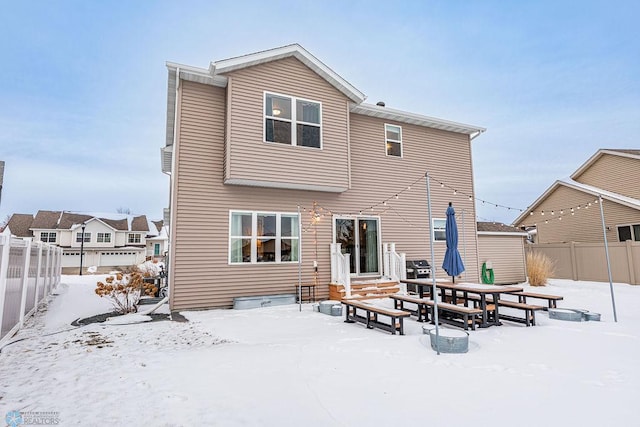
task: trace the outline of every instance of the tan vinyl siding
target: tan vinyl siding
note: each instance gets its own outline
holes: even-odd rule
[[[309,210],[314,202],[335,214],[357,214],[362,209],[364,215],[380,216],[382,242],[396,242],[398,252],[406,252],[408,260],[430,258],[426,192],[424,174],[429,169],[434,177],[466,194],[473,194],[469,136],[402,124],[404,159],[386,157],[384,143],[384,120],[354,114],[350,115],[351,133],[352,189],[343,193],[316,192],[223,184],[225,149],[225,89],[183,81],[180,100],[179,139],[176,150],[174,221],[172,225],[173,252],[172,287],[172,309],[216,307],[231,307],[234,297],[294,293],[298,277],[298,264],[283,264],[229,265],[229,210],[240,210],[296,213],[298,205]],[[302,226],[309,229],[302,237],[302,277],[305,282],[313,281],[313,259],[318,261],[319,298],[327,298],[330,278],[330,244],[333,238],[332,215],[323,216],[315,229],[309,226],[310,213],[302,212]],[[456,209],[460,231],[460,253],[464,255],[463,243],[466,239],[467,280],[479,281],[474,205],[464,195],[453,196],[449,189],[440,187],[435,180],[432,184],[432,206],[434,217],[445,218],[447,203],[452,200]],[[445,242],[436,242],[436,262],[439,277],[445,277],[440,267],[445,249]],[[335,166],[318,181],[323,182],[348,170],[345,163],[344,168]],[[372,213],[367,207],[399,192],[401,197],[389,201],[387,207],[377,206]],[[419,178],[409,191],[405,188]],[[462,218],[463,208],[465,212],[464,228]],[[262,117],[261,107],[257,114]],[[340,111],[346,112],[344,104]]]
[[[429,236],[430,231],[427,214],[427,199],[425,173],[429,170],[431,177],[431,191],[432,213],[434,218],[445,219],[448,202],[452,202],[455,209],[459,232],[459,249],[465,263],[467,280],[479,280],[476,251],[476,228],[474,203],[461,194],[474,194],[471,167],[471,154],[469,136],[386,120],[352,113],[350,117],[352,161],[352,188],[347,194],[352,205],[365,208],[385,197],[401,192],[398,199],[390,199],[387,207],[381,206],[375,208],[375,212],[386,211],[382,216],[382,236],[384,242],[397,242],[397,252],[405,252],[408,259],[430,259]],[[402,126],[403,158],[386,156],[384,123]],[[445,241],[438,241],[434,245],[438,277],[447,277],[441,267],[446,247]],[[456,196],[449,188],[441,188],[439,181],[460,191]],[[418,183],[406,191],[406,187],[417,179]],[[464,231],[462,218],[463,210],[464,214]],[[466,242],[466,260],[464,253]]]
[[[548,196],[543,203],[537,206],[534,215],[526,217],[520,225],[532,225],[537,224],[537,243],[584,242],[603,242],[603,238],[600,211],[598,204],[593,203],[596,200],[595,196],[570,188],[561,185]],[[607,233],[607,239],[612,242],[618,242],[617,230],[615,226],[621,224],[640,223],[640,211],[623,205],[604,200],[605,225],[611,228]],[[575,209],[573,217],[567,208],[579,206],[583,207],[579,210]],[[584,206],[588,201],[593,204],[586,210]],[[561,209],[565,209],[563,215],[559,214]],[[540,215],[541,210],[545,212],[545,216]],[[556,215],[551,215],[552,209]],[[557,219],[562,216],[562,220]]]
[[[640,199],[640,160],[631,158],[607,154],[603,154],[597,160],[578,176],[574,177],[574,181],[593,186],[629,197]]]
[[[520,236],[501,235],[492,235],[480,234],[478,237],[478,249],[480,265],[489,260],[492,262],[495,284],[506,284],[521,283],[526,281],[525,253],[524,252],[524,237]]]
[[[348,171],[347,114],[348,99],[331,85],[296,59],[289,58],[228,73],[233,83],[230,87],[231,94],[230,123],[230,154],[227,160],[227,177],[231,179],[243,179],[290,184],[322,185],[332,187],[337,191],[347,190],[349,183]],[[321,149],[264,142],[264,91],[321,102],[322,108]]]

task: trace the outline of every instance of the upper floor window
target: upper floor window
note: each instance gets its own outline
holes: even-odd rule
[[[640,224],[634,224],[632,225],[625,225],[617,226],[618,236],[620,242],[623,242],[627,240],[640,241]]]
[[[89,243],[91,240],[91,233],[89,232],[85,232],[84,235],[84,241],[85,243]],[[76,241],[77,243],[81,243],[83,240],[83,234],[82,232],[78,232],[77,234],[76,232]]]
[[[40,235],[40,240],[43,242],[55,243],[57,238],[57,233],[53,232],[41,232]]]
[[[446,219],[438,219],[434,218],[433,221],[434,237],[434,241],[446,241]]]
[[[321,103],[289,96],[265,93],[265,106],[264,110],[265,122],[265,141],[290,145],[317,148],[321,148]]]
[[[402,157],[402,129],[400,126],[385,124],[385,134],[386,152],[387,156],[391,156]]]
[[[281,213],[237,212],[231,212],[230,219],[230,263],[266,263],[297,262],[299,258],[299,223],[297,214]]]
[[[137,233],[129,233],[128,236],[128,243],[132,244],[135,243],[141,243],[141,234]]]
[[[97,233],[97,242],[100,243],[110,243],[111,241],[111,233]]]

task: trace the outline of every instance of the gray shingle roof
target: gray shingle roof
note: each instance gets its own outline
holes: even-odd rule
[[[18,237],[33,237],[32,233],[30,230],[32,222],[33,224],[34,219],[33,215],[29,214],[13,214],[10,219],[7,225],[12,234]]]
[[[148,222],[147,219],[145,215],[141,215],[133,218],[131,224],[131,231],[149,232]]]
[[[523,233],[524,231],[516,227],[511,226],[500,223],[488,222],[477,222],[477,232],[505,232],[514,233],[512,232]]]
[[[63,212],[60,218],[57,228],[62,229],[71,229],[73,225],[81,224],[88,221],[94,217],[88,215],[78,214],[66,212]]]
[[[99,218],[101,221],[117,230],[122,231],[127,231],[128,229],[128,223],[127,219],[114,220],[112,219],[103,218]]]
[[[51,211],[39,210],[36,215],[31,227],[37,229],[54,229],[58,228],[57,224],[60,217],[61,213],[60,211]]]

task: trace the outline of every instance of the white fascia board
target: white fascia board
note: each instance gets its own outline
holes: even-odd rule
[[[535,208],[547,198],[547,196],[559,186],[561,181],[557,180],[540,196],[525,210],[511,223],[513,224],[517,224],[524,220],[528,216],[531,211],[535,210]]]
[[[482,133],[486,131],[486,128],[481,127],[422,115],[375,105],[367,104],[362,104],[358,105],[353,105],[350,110],[353,113],[411,124],[453,132],[466,134],[470,135],[476,133]]]
[[[574,172],[569,178],[574,179],[584,172],[588,168],[599,158],[604,154],[607,154],[616,156],[629,158],[636,159],[640,160],[640,156],[628,153],[604,149],[600,149],[593,155]]]
[[[513,221],[513,224],[517,224],[524,220],[528,216],[530,212],[536,209],[558,186],[562,185],[572,189],[596,196],[601,195],[604,199],[636,209],[640,210],[640,200],[624,196],[595,187],[573,181],[572,179],[556,180],[553,185],[548,188],[542,195],[519,216]]]
[[[362,103],[366,98],[364,94],[310,53],[301,46],[297,44],[293,44],[264,51],[218,61],[210,64],[209,71],[217,75],[260,64],[278,60],[289,57],[294,57],[299,60],[339,90],[355,103]]]
[[[601,189],[600,188],[584,184],[571,180],[567,180],[565,181],[560,181],[561,184],[574,189],[588,193],[594,196],[598,196],[601,195],[604,199],[636,209],[640,210],[640,200],[609,191]]]
[[[483,231],[479,231],[478,230],[477,235],[479,235],[504,236],[512,236],[527,237],[529,233],[523,232],[496,232],[498,231],[492,232]]]
[[[229,80],[226,77],[222,76],[213,75],[210,69],[201,68],[172,62],[166,62],[167,68],[175,73],[179,68],[181,79],[211,85],[213,86],[226,87]]]

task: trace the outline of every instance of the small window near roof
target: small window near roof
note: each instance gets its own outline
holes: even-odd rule
[[[385,134],[386,152],[387,156],[402,157],[402,130],[400,126],[385,124]]]
[[[446,219],[437,219],[433,218],[434,240],[436,241],[446,241]]]

